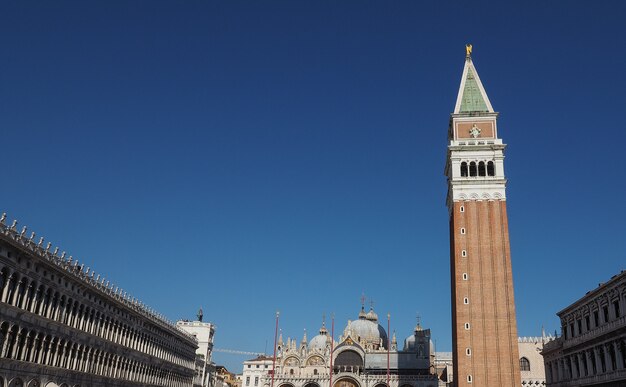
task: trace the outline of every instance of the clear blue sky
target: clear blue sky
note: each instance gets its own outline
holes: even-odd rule
[[[253,351],[272,350],[275,310],[280,310],[284,335],[300,338],[305,327],[313,337],[324,313],[336,315],[338,333],[359,312],[361,294],[371,297],[380,316],[390,312],[400,340],[411,333],[418,311],[442,351],[451,350],[448,220],[444,171],[447,127],[458,89],[467,41],[474,45],[474,61],[495,109],[501,113],[499,127],[507,148],[508,203],[519,335],[539,335],[542,323],[550,333],[559,326],[555,313],[625,267],[624,218],[626,119],[626,3],[621,1],[587,2],[527,2],[504,5],[500,2],[222,1],[2,1],[0,5],[0,139],[3,168],[0,209],[172,319],[189,318],[203,305],[205,318],[217,324],[216,347]],[[243,358],[217,353],[214,360],[240,373]]]

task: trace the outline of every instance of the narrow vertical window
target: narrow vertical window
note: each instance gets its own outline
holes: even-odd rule
[[[468,275],[467,273],[463,273],[462,277],[463,279],[464,280],[468,280]]]
[[[470,348],[466,348],[466,354],[467,356],[471,356],[471,350]]]
[[[464,299],[464,304],[467,304],[465,305],[469,304],[469,300],[466,296]]]
[[[461,165],[461,176],[463,177],[467,177],[468,175],[468,166],[467,162],[462,162]]]
[[[466,257],[467,255],[467,254],[466,250],[462,250],[461,255],[463,256],[461,257]],[[464,232],[461,233],[464,234]]]
[[[470,162],[469,169],[469,173],[470,177],[474,177],[477,176],[477,167],[476,162]]]
[[[486,170],[485,163],[484,161],[480,161],[478,165],[478,172],[479,176],[486,176]]]
[[[530,364],[529,360],[525,357],[521,357],[523,358],[520,358],[520,370],[523,371],[530,371]]]
[[[495,176],[495,166],[493,161],[489,161],[487,164],[487,172],[488,176]]]
[[[464,210],[464,206],[460,206],[460,212],[463,213],[465,209]]]
[[[470,325],[469,323],[465,323],[464,328],[465,326],[465,330],[469,330],[470,329]]]
[[[472,383],[472,375],[468,375],[467,377],[467,381],[468,383]]]
[[[461,234],[465,234],[465,228],[461,228],[460,231]]]

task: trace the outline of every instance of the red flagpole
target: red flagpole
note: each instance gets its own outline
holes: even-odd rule
[[[388,336],[387,349],[387,387],[390,387],[390,345],[389,338]],[[390,329],[390,315],[389,312],[387,316],[388,318],[388,329],[387,331],[389,335]]]
[[[279,319],[279,313],[277,310],[276,315],[275,338],[274,342],[273,361],[272,375],[271,382],[271,387],[275,386],[274,385],[274,380],[276,369],[275,365],[276,363],[276,353],[278,329]]]
[[[329,387],[332,387],[333,366],[333,361],[334,341],[334,313],[332,314],[331,331],[331,342],[330,363],[330,376]]]

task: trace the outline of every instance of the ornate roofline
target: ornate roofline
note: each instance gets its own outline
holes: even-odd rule
[[[169,320],[164,316],[113,284],[104,277],[82,264],[71,256],[67,257],[64,250],[60,255],[58,246],[51,252],[52,243],[48,242],[44,248],[44,237],[40,237],[38,242],[35,242],[35,232],[31,232],[30,236],[26,237],[28,229],[25,225],[19,233],[17,227],[18,221],[14,220],[9,227],[6,223],[6,212],[0,218],[0,238],[17,247],[33,254],[45,262],[54,266],[77,281],[81,282],[92,290],[113,301],[121,304],[145,317],[165,326],[165,327],[187,339],[197,340],[194,336],[184,331],[173,322]]]

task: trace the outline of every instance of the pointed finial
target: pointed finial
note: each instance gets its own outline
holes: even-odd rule
[[[15,230],[18,222],[17,220],[14,220],[10,228],[11,230]]]
[[[362,309],[364,309],[364,307],[366,299],[365,295],[362,291],[361,300]]]
[[[20,237],[23,237],[27,230],[27,227],[25,226],[23,226],[23,228],[20,234]]]
[[[4,212],[0,218],[0,224],[4,224],[3,225],[5,224],[6,216],[6,212]]]
[[[465,47],[466,49],[466,58],[471,58],[472,48],[472,44],[467,43]]]
[[[34,240],[35,236],[35,232],[32,232],[30,237],[29,240],[30,241],[32,242]]]
[[[41,237],[38,243],[39,248],[40,247],[42,246],[44,241],[44,237]]]

